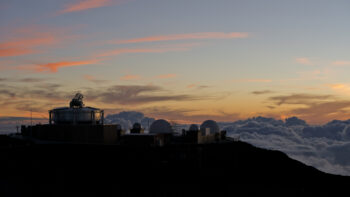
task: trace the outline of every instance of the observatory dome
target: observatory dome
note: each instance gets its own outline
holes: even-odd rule
[[[192,124],[191,126],[190,124],[189,131],[198,131],[199,129],[198,125],[194,124]]]
[[[206,132],[208,129],[211,134],[215,133],[219,133],[220,131],[219,127],[216,121],[212,120],[207,120],[205,121],[201,124],[200,129],[202,133],[206,133]]]
[[[172,128],[170,124],[170,123],[165,120],[161,119],[155,121],[151,124],[150,129],[150,133],[172,133]]]

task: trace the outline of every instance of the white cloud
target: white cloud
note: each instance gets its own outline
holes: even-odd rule
[[[124,111],[116,114],[112,114],[108,115],[105,119],[105,122],[109,124],[119,124],[121,125],[123,129],[128,130],[133,127],[132,126],[135,122],[141,123],[141,124],[143,128],[149,128],[150,124],[152,124],[155,120],[154,118],[146,117],[145,117],[143,113],[134,111]]]
[[[235,136],[239,135],[241,140],[252,144],[258,147],[282,151],[292,158],[314,167],[325,172],[344,175],[350,175],[350,157],[348,157],[350,150],[350,120],[344,121],[335,120],[320,126],[312,126],[308,125],[300,119],[294,118],[291,120],[284,122],[272,119],[258,117],[241,121],[234,122],[230,124],[224,124],[229,136]]]

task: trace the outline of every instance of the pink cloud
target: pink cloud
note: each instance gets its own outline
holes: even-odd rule
[[[187,88],[190,88],[188,89],[196,87],[196,84],[191,84],[187,85]]]
[[[0,57],[16,56],[33,53],[37,50],[32,49],[35,47],[38,47],[46,45],[56,44],[59,40],[56,36],[50,34],[46,34],[42,33],[41,34],[33,35],[29,35],[29,36],[25,38],[21,38],[13,39],[9,41],[0,43]]]
[[[165,79],[174,78],[178,75],[174,74],[165,74],[163,75],[159,75],[155,77],[159,79]]]
[[[197,33],[181,34],[161,35],[138,38],[126,40],[120,40],[112,43],[119,44],[136,43],[151,42],[166,41],[183,40],[204,39],[226,39],[241,38],[245,38],[249,36],[248,33],[240,32],[232,32],[228,33],[220,32],[201,32]]]
[[[340,66],[346,66],[350,65],[350,61],[335,61],[331,63],[333,64],[331,65]]]
[[[64,9],[59,11],[58,14],[61,14],[73,12],[77,12],[91,9],[96,8],[109,6],[117,4],[125,3],[126,2],[130,0],[80,0],[75,3],[67,4]]]
[[[133,48],[127,48],[117,49],[105,52],[98,55],[98,57],[110,56],[123,54],[136,53],[161,53],[173,51],[184,51],[189,50],[189,48],[183,47],[176,47],[176,45],[173,49],[172,47],[166,48],[137,48],[131,49]]]
[[[66,29],[60,28],[56,28],[54,29],[35,25],[28,26],[17,28],[4,33],[6,34],[2,37],[7,41],[0,42],[0,57],[18,56],[28,54],[37,53],[39,48],[44,47],[60,44],[64,40],[68,40],[71,36],[65,35]]]
[[[84,79],[91,81],[97,79],[93,76],[91,75],[84,75],[84,77],[83,75]]]
[[[246,82],[263,82],[268,83],[266,82],[270,82],[273,80],[267,79],[247,79]]]
[[[273,81],[269,79],[238,79],[236,80],[230,80],[230,82],[251,82],[264,83],[268,83]]]
[[[50,63],[37,65],[35,68],[36,71],[39,72],[57,72],[59,68],[66,67],[81,66],[93,64],[98,62],[98,60],[87,60],[83,61],[63,61]]]
[[[0,43],[0,47],[3,48],[7,48],[26,47],[30,47],[42,45],[47,45],[57,43],[57,39],[54,35],[46,34],[46,35],[42,33],[28,38],[24,38],[16,39],[11,41]]]
[[[310,65],[310,66],[315,64],[310,60],[311,59],[304,57],[300,57],[302,58],[296,58],[296,62],[298,62],[300,64],[306,65]]]
[[[75,3],[66,5],[65,7],[66,8],[62,10],[58,13],[65,13],[81,11],[90,9],[95,8],[107,6],[112,4],[112,0],[81,0]]]
[[[141,79],[141,76],[139,75],[127,75],[123,76],[119,79],[122,80],[137,80]]]
[[[0,57],[2,57],[17,56],[33,53],[33,50],[29,49],[19,48],[11,48],[1,49],[0,47]]]
[[[91,81],[89,82],[99,83],[103,83],[107,82],[107,80],[99,79],[98,80],[95,76],[89,75],[85,75],[82,77],[86,80]]]

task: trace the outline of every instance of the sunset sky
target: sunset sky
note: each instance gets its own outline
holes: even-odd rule
[[[104,109],[107,114],[130,110],[140,111],[151,117],[162,118],[183,123],[200,122],[206,119],[214,119],[218,121],[232,121],[257,116],[273,117],[279,119],[296,116],[312,124],[321,124],[334,119],[350,119],[350,1],[345,0],[196,0],[31,0],[0,0],[0,117],[29,117],[31,110],[34,117],[48,117],[48,110],[57,107],[68,106],[70,100],[77,91],[84,95],[86,105]]]

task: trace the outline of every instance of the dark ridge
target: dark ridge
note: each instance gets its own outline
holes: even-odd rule
[[[146,147],[111,145],[75,144],[34,144],[28,141],[11,138],[7,136],[0,136],[0,166],[2,170],[0,178],[0,196],[64,196],[68,195],[85,196],[98,196],[105,194],[116,196],[192,196],[209,195],[214,196],[221,195],[234,196],[234,194],[242,194],[246,196],[259,195],[303,196],[326,195],[333,195],[345,191],[350,182],[349,177],[327,174],[290,158],[282,152],[257,148],[245,142],[233,141],[223,143],[203,144],[185,144],[169,145],[162,147]]]

